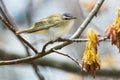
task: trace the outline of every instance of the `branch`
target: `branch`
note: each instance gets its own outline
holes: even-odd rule
[[[52,49],[54,48],[55,50],[60,49],[63,47],[68,45],[72,43],[70,42],[65,42],[61,44],[56,46],[46,51],[45,54],[42,54],[42,52],[38,52],[40,53],[33,56],[30,56],[25,58],[13,60],[5,61],[0,61],[0,65],[4,65],[15,64],[28,62],[32,60],[34,60],[38,58],[42,57],[48,54],[53,52],[53,50]],[[71,38],[76,38],[81,36],[81,34],[90,22],[97,13],[102,4],[103,4],[104,0],[99,0],[98,2],[92,11],[85,20],[75,33]],[[9,29],[15,33],[15,31],[12,27],[11,29],[11,25],[9,24],[0,16],[0,20],[8,27],[9,27]],[[30,47],[33,51],[37,53],[37,50],[33,48],[30,44],[19,35],[17,36],[20,37],[26,45]]]
[[[59,69],[74,73],[81,74],[87,76],[88,74],[80,70],[78,66],[74,65],[71,61],[70,64],[68,61],[67,63],[63,61],[59,62],[61,61],[58,62],[57,60],[51,59],[47,57],[48,58],[43,58],[36,61],[34,61],[34,63],[41,66],[46,67],[46,66]],[[120,73],[119,75],[120,71],[120,70],[118,70],[110,69],[112,70],[108,69],[110,70],[106,69],[100,69],[102,70],[97,70],[96,73],[97,75],[95,76],[109,77],[113,78],[113,77],[117,78],[115,77],[120,78]],[[2,60],[6,60],[6,57],[8,61],[10,59],[23,58],[23,56],[19,55],[16,53],[9,53],[2,50],[0,50],[0,59]]]
[[[42,54],[45,54],[45,51],[48,45],[52,44],[56,42],[66,42],[66,41],[71,43],[75,42],[79,43],[77,42],[87,42],[89,40],[87,39],[67,39],[63,38],[59,38],[55,40],[52,40],[48,42],[44,45],[42,50]],[[99,39],[98,42],[101,42],[106,40],[107,39],[109,38],[107,37],[103,37]],[[53,47],[54,50],[53,51],[57,52]]]
[[[79,66],[80,70],[82,69],[82,66],[78,60],[79,59],[76,59],[69,55],[61,52],[54,49],[52,50],[58,54],[65,56],[69,58],[73,61]],[[83,68],[84,71],[87,71],[85,70],[87,69]]]

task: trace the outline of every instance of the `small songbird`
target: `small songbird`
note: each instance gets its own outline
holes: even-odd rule
[[[36,22],[35,22],[33,26],[27,29],[26,29],[16,32],[17,35],[23,33],[31,33],[40,34],[44,34],[50,38],[51,39],[56,39],[60,37],[61,37],[68,32],[73,25],[76,18],[77,17],[75,17],[68,13],[63,13],[65,14],[54,14],[50,16],[48,16],[48,17]]]

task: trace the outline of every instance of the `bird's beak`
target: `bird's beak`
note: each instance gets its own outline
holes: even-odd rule
[[[71,16],[71,19],[77,19],[77,17],[73,16]]]

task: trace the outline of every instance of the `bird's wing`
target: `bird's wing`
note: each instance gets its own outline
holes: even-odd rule
[[[40,28],[46,27],[44,26],[48,24],[47,21],[48,20],[41,20],[36,22],[35,21],[34,27],[37,28],[39,27]]]
[[[51,27],[53,27],[60,23],[60,21],[53,21],[55,20],[52,21],[48,19],[44,19],[40,21],[39,21],[34,24],[34,28],[36,28],[40,30],[49,29]]]
[[[54,27],[59,24],[59,22],[53,23],[49,23],[45,21],[39,21],[41,22],[37,22],[34,24],[34,28],[33,26],[31,32],[30,30],[31,34],[33,32],[35,32],[48,29],[52,27]]]

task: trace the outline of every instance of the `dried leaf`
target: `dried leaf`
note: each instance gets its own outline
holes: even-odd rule
[[[114,23],[110,25],[109,26],[106,30],[105,32],[107,33],[107,36],[110,40],[112,45],[116,45],[119,51],[120,54],[120,8],[118,8],[118,14],[116,19]]]
[[[97,53],[97,47],[98,41],[97,34],[91,29],[89,29],[88,34],[88,38],[89,40],[87,44],[86,43],[86,47],[83,58],[82,59],[82,68],[85,68],[90,75],[94,77],[95,77],[96,73],[96,69],[100,69],[100,63],[101,65],[100,61],[101,62],[98,54]]]

